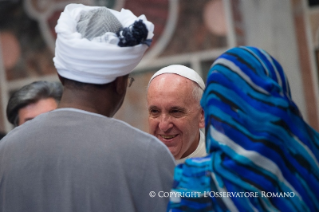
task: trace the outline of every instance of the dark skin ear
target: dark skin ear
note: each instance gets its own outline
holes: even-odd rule
[[[117,77],[115,81],[114,80],[115,86],[115,90],[117,94],[122,95],[126,93],[128,80],[128,75],[124,75],[126,76]]]
[[[62,85],[64,86],[64,81],[62,77],[58,74],[58,77]]]
[[[126,93],[128,80],[128,75],[124,75],[126,76],[117,77],[111,84],[112,89],[109,89],[110,93],[109,93],[112,98],[112,103],[113,101],[112,108],[112,109],[108,116],[111,117],[113,117],[115,113],[119,110],[122,105],[123,104]],[[108,103],[109,101],[110,97],[109,99],[108,97]]]

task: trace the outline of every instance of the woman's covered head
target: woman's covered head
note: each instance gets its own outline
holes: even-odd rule
[[[238,138],[239,134],[250,137],[261,135],[262,139],[268,139],[283,130],[288,131],[292,130],[287,126],[287,122],[292,122],[293,118],[300,117],[300,113],[297,107],[291,98],[290,90],[288,81],[281,66],[273,57],[263,50],[255,47],[242,46],[230,49],[217,58],[210,69],[207,79],[207,85],[201,103],[205,112],[206,134],[214,130],[232,139]],[[207,139],[207,149],[209,153],[215,149],[221,147],[209,133]]]

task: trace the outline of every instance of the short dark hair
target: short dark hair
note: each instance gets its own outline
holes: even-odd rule
[[[7,134],[3,132],[2,132],[0,132],[0,140]]]
[[[28,105],[36,102],[42,99],[52,98],[56,100],[57,104],[60,100],[62,95],[63,88],[61,84],[62,83],[57,82],[37,81],[36,81],[32,83],[24,86],[20,89],[13,93],[10,98],[6,109],[7,118],[12,125],[17,126],[19,122],[18,111],[22,108]]]

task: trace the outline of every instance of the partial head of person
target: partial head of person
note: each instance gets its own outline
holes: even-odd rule
[[[148,120],[149,124],[149,132],[155,136],[167,146],[176,160],[187,157],[195,151],[199,144],[200,134],[199,129],[204,127],[204,113],[200,105],[200,101],[205,85],[202,79],[194,70],[182,65],[170,65],[160,70],[153,75],[148,85],[147,100],[149,116]]]
[[[0,132],[0,140],[7,134],[3,132],[2,132]]]
[[[288,80],[280,63],[264,50],[254,47],[242,46],[229,49],[216,59],[209,71],[206,84],[206,88],[202,97],[201,104],[205,112],[206,143],[209,156],[202,158],[191,159],[181,166],[175,169],[175,177],[174,191],[211,191],[211,198],[197,198],[175,201],[171,201],[169,208],[173,210],[189,210],[194,211],[194,206],[198,208],[204,208],[208,211],[319,211],[318,199],[319,177],[319,134],[305,122],[291,96]],[[223,191],[222,198],[215,197],[216,191]]]
[[[137,17],[130,11],[123,9],[119,12],[105,7],[87,6],[79,4],[69,4],[61,14],[56,29],[57,36],[54,63],[61,81],[65,88],[63,94],[60,107],[69,107],[81,109],[111,117],[116,113],[123,103],[127,87],[132,79],[129,75],[140,61],[151,42],[153,35],[154,25],[146,19],[144,15]]]
[[[37,81],[30,84],[24,86],[20,89],[13,93],[8,102],[6,110],[7,118],[9,122],[15,126],[19,126],[27,121],[32,119],[41,114],[56,109],[61,98],[63,89],[61,83],[57,82]]]

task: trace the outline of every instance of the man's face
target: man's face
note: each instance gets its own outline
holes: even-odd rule
[[[18,125],[20,125],[24,123],[29,120],[30,120],[39,115],[43,113],[51,111],[57,108],[57,104],[55,100],[52,98],[48,98],[46,99],[42,99],[34,103],[28,105],[20,109],[18,113],[19,119],[19,121]]]
[[[192,92],[195,84],[190,80],[175,74],[163,74],[154,78],[151,82],[148,91],[147,99],[148,105],[149,116],[148,120],[150,133],[154,135],[165,144],[176,159],[184,158],[190,154],[197,148],[199,139],[199,128],[204,128],[204,116],[203,111],[200,107],[199,102],[194,99]]]

